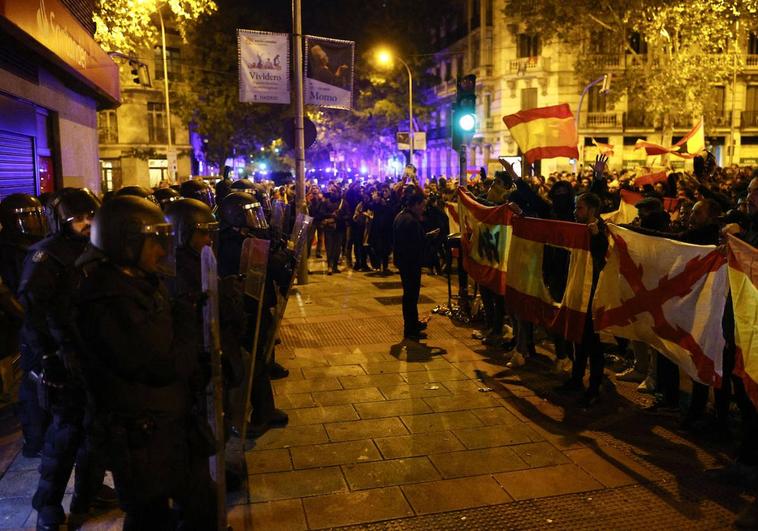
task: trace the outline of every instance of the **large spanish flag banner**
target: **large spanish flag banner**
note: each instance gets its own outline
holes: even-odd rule
[[[735,336],[737,351],[735,363],[735,374],[741,377],[746,390],[754,405],[758,408],[758,329],[757,325],[758,321],[758,249],[730,235],[728,239],[728,273],[735,319]]]
[[[578,140],[575,120],[567,103],[563,104],[520,111],[511,115],[504,116],[503,120],[525,157],[528,163],[543,159],[560,157],[579,158],[577,144]]]
[[[581,342],[586,315],[589,308],[592,280],[592,260],[590,252],[590,236],[586,225],[561,221],[522,217],[513,217],[513,233],[508,258],[508,282],[505,295],[507,304],[520,318],[541,325],[573,342]],[[562,300],[553,300],[543,274],[543,261],[546,245],[568,250],[570,254],[567,282]]]
[[[727,288],[726,258],[713,246],[693,245],[641,234],[609,224],[610,246],[605,267],[601,273],[593,302],[594,326],[597,332],[644,342],[682,367],[689,376],[705,384],[718,384],[722,372],[722,355],[725,343],[722,330],[722,319],[726,302]]]
[[[616,211],[601,214],[601,216],[607,223],[622,224],[626,224],[630,223],[637,217],[638,213],[635,205],[645,197],[640,193],[627,190],[621,190],[620,195],[621,199],[619,207]],[[672,214],[672,219],[676,218],[680,202],[679,198],[671,198],[667,197],[662,200],[664,210]]]
[[[458,193],[461,210],[461,245],[464,258],[463,262],[465,270],[476,282],[501,295],[505,294],[506,284],[506,268],[508,257],[508,250],[512,232],[511,221],[513,214],[510,208],[505,205],[490,207],[481,205],[459,188]]]

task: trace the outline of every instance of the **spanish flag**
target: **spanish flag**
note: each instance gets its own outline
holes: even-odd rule
[[[576,122],[568,104],[564,104],[521,111],[514,114],[502,117],[504,122],[516,142],[523,153],[528,163],[543,159],[561,157],[578,158]]]
[[[735,320],[735,339],[737,351],[735,362],[735,374],[741,377],[745,388],[754,405],[758,408],[758,329],[755,324],[758,320],[758,250],[746,243],[730,235],[728,239],[728,274]]]
[[[665,147],[661,145],[639,139],[635,145],[635,150],[644,149],[647,156],[653,156],[667,154],[673,154],[681,158],[692,159],[705,149],[703,118],[698,123],[689,132],[670,148]]]
[[[621,224],[626,224],[631,223],[637,217],[638,213],[635,205],[645,197],[640,193],[627,190],[620,190],[621,201],[618,209],[614,211],[606,213],[601,213],[600,217],[608,223]],[[680,198],[673,198],[665,197],[662,201],[664,210],[670,214],[672,219],[676,219],[678,213]]]
[[[561,221],[523,217],[513,217],[512,222],[512,237],[507,255],[507,267],[508,275],[505,295],[506,303],[522,319],[544,326],[550,331],[560,334],[569,341],[581,342],[586,316],[590,303],[593,267],[590,249],[590,236],[586,225]],[[543,273],[545,267],[555,267],[561,253],[568,264],[565,288],[562,293],[553,286],[549,286]]]

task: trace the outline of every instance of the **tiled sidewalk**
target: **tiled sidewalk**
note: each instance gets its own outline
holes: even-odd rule
[[[230,522],[234,529],[315,529],[354,525],[379,529],[566,529],[727,528],[746,498],[740,492],[706,484],[701,471],[727,462],[725,454],[682,437],[674,429],[674,419],[651,418],[640,413],[632,386],[607,391],[596,410],[585,412],[549,391],[561,380],[550,372],[547,353],[540,345],[541,359],[515,371],[506,367],[507,357],[470,339],[470,329],[435,315],[429,324],[429,338],[420,344],[402,341],[399,276],[383,277],[348,272],[328,277],[319,270],[323,263],[314,263],[310,283],[292,294],[276,358],[291,371],[288,378],[275,382],[276,403],[290,413],[290,426],[266,433],[246,455],[249,476],[249,503],[230,508]],[[0,482],[0,527],[30,527],[35,522],[27,501],[37,482],[32,463],[19,458]],[[422,293],[432,301],[419,306],[424,314],[448,299],[445,278],[424,276]],[[116,513],[88,522],[84,529],[120,529]]]

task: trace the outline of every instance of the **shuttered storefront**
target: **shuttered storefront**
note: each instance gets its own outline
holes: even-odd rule
[[[37,195],[37,183],[34,160],[34,150],[33,137],[0,130],[0,199],[8,195],[20,192]]]

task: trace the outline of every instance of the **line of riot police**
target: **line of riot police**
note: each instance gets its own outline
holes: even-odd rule
[[[202,341],[204,293],[202,288],[200,255],[204,247],[212,247],[218,256],[220,315],[225,419],[235,419],[247,398],[237,400],[247,367],[254,366],[248,437],[257,437],[288,422],[287,414],[275,407],[271,381],[274,357],[265,351],[274,327],[277,291],[287,292],[295,263],[282,238],[287,216],[269,201],[265,188],[244,179],[236,182],[221,181],[218,207],[211,187],[201,181],[186,181],[178,190],[125,187],[102,203],[90,190],[65,188],[45,198],[46,205],[28,194],[12,194],[0,200],[0,326],[10,354],[17,344],[23,376],[19,390],[18,414],[22,427],[25,457],[41,457],[39,484],[32,503],[38,514],[38,529],[58,529],[67,519],[61,503],[71,474],[75,468],[74,494],[69,510],[69,526],[87,518],[95,510],[119,505],[125,512],[124,529],[217,529],[216,492],[209,470],[209,459],[216,447],[208,421],[205,393],[211,375],[209,355]],[[244,295],[240,256],[245,239],[252,237],[270,240],[269,277],[261,302]],[[257,348],[252,343],[258,313],[262,335]],[[116,492],[103,484],[106,469],[112,472]],[[227,422],[225,438],[242,429]],[[233,488],[240,471],[234,471],[228,485]],[[280,366],[276,376],[287,376]]]

